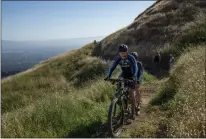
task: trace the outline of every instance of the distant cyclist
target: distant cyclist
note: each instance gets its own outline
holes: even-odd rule
[[[158,51],[154,57],[153,61],[155,65],[155,70],[158,71],[159,71],[160,68],[161,56],[159,52]]]
[[[141,98],[140,93],[140,85],[142,81],[143,73],[142,61],[141,63],[138,59],[138,54],[139,53],[135,52],[130,53],[134,56],[137,62],[138,69],[137,76],[137,80],[136,93],[137,107],[138,112],[140,109]]]
[[[175,60],[173,55],[171,53],[170,55],[169,64],[170,70],[172,68],[174,64],[174,60]]]
[[[129,90],[129,92],[130,98],[132,102],[132,113],[131,118],[134,119],[135,119],[135,110],[136,102],[135,98],[136,84],[136,78],[138,69],[137,64],[135,59],[132,55],[128,54],[128,46],[124,44],[122,44],[118,46],[118,50],[119,54],[116,59],[113,63],[111,68],[109,70],[107,78],[104,79],[106,80],[111,78],[112,73],[115,69],[118,64],[121,66],[122,72],[121,76],[125,79],[130,79],[134,81],[128,84]]]
[[[97,43],[97,41],[95,39],[93,43],[95,46]]]

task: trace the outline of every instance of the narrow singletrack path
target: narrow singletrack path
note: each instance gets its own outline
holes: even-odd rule
[[[129,130],[135,127],[137,123],[138,124],[142,124],[139,122],[143,122],[144,120],[144,118],[146,114],[145,109],[147,106],[150,100],[155,93],[156,89],[158,89],[160,87],[160,83],[148,83],[146,84],[142,84],[140,88],[141,96],[141,102],[142,100],[141,106],[140,115],[136,116],[135,120],[130,120],[132,121],[131,124],[124,125],[123,129],[123,133],[121,135],[127,134],[127,132],[131,131]],[[100,127],[99,131],[94,135],[91,137],[101,137],[102,139],[102,137],[106,138],[104,137],[109,137],[108,134],[107,129],[108,131],[107,127],[107,123],[106,123],[101,126],[103,127]]]
[[[140,114],[137,116],[136,116],[135,120],[132,121],[131,124],[127,125],[124,125],[124,132],[120,135],[124,137],[126,136],[124,135],[127,135],[130,131],[131,130],[138,126],[136,125],[141,125],[141,122],[145,122],[146,113],[145,110],[150,101],[152,97],[155,93],[155,92],[160,86],[160,84],[156,83],[153,83],[149,84],[145,84],[141,85],[140,89],[141,97],[141,105]]]

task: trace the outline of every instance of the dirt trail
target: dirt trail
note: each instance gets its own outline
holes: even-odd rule
[[[154,94],[156,89],[158,89],[160,87],[160,83],[154,83],[152,84],[144,84],[140,87],[141,95],[141,99],[142,103],[140,113],[140,115],[136,116],[135,120],[130,124],[126,125],[124,125],[123,130],[123,134],[122,132],[121,136],[125,137],[125,134],[128,138],[127,133],[136,126],[136,124],[139,124],[142,120],[143,122],[146,112],[145,114],[145,109],[147,106],[150,100]],[[107,123],[106,123],[100,128],[98,133],[92,136],[93,137],[109,137],[108,134],[107,129],[108,131],[107,127]]]
[[[135,121],[132,121],[132,123],[128,125],[125,125],[124,127],[124,131],[121,135],[121,137],[126,137],[124,136],[128,137],[128,133],[130,133],[130,130],[134,129],[137,125],[137,124],[141,124],[141,122],[144,122],[145,116],[146,115],[145,108],[146,108],[148,104],[155,92],[155,90],[159,88],[160,86],[160,84],[146,84],[142,85],[140,89],[141,93],[141,99],[142,103],[141,106],[140,115],[136,116]]]

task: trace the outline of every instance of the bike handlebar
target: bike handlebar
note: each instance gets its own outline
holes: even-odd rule
[[[126,82],[134,82],[134,80],[128,79],[107,79],[107,81],[116,82],[123,82],[121,81]]]

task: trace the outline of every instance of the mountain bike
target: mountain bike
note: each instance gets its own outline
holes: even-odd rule
[[[130,115],[132,113],[132,109],[131,102],[129,95],[128,88],[126,85],[130,82],[133,82],[133,80],[126,79],[122,78],[117,78],[119,79],[110,79],[106,80],[109,81],[113,84],[115,84],[116,82],[117,87],[116,92],[113,97],[111,103],[109,107],[108,118],[108,131],[110,136],[114,137],[118,137],[121,133],[122,132],[124,123],[126,119],[125,118],[126,115]]]

